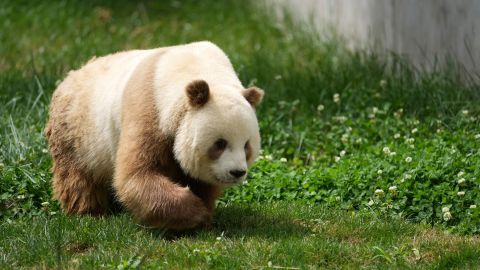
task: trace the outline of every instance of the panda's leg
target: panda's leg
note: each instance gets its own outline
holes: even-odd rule
[[[202,200],[197,196],[187,187],[182,187],[176,184],[170,179],[157,172],[147,170],[134,172],[125,175],[117,174],[114,183],[119,200],[135,217],[146,225],[158,228],[166,228],[178,230],[182,230],[191,228],[211,222],[211,213]]]
[[[199,225],[210,223],[212,216],[210,209],[206,206],[204,201],[189,188],[178,184],[185,176],[174,159],[172,151],[172,142],[156,128],[154,114],[150,117],[129,122],[129,116],[124,117],[124,121],[118,147],[113,185],[118,199],[137,219],[149,226],[180,230],[192,228]]]
[[[54,198],[59,201],[64,211],[68,214],[83,214],[100,215],[105,214],[109,211],[112,199],[112,195],[108,188],[99,183],[91,176],[75,166],[67,166],[60,164],[56,164],[54,167],[53,188]]]
[[[215,208],[215,204],[218,197],[220,197],[223,192],[223,188],[222,188],[218,186],[208,184],[200,182],[195,183],[197,184],[192,184],[190,187],[193,192],[199,197],[200,197],[205,204],[208,209],[213,213],[213,212]]]
[[[75,139],[73,129],[66,115],[58,113],[65,111],[58,107],[64,104],[55,104],[55,97],[52,102],[52,106],[49,123],[44,131],[49,143],[49,149],[53,159],[53,197],[59,201],[64,211],[68,214],[87,214],[98,215],[103,214],[109,211],[113,197],[112,192],[110,187],[106,186],[107,181],[98,177],[94,177],[92,173],[88,171],[84,164],[78,157],[76,153],[80,144]]]

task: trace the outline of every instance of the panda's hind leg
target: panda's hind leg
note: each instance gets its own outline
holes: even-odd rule
[[[87,167],[84,162],[78,158],[79,143],[73,139],[68,124],[62,117],[58,117],[54,114],[51,118],[45,130],[45,134],[49,143],[49,148],[53,161],[53,197],[59,201],[64,211],[68,214],[82,214],[101,215],[109,212],[113,199],[113,192],[106,178],[94,174]]]
[[[59,201],[64,211],[68,214],[79,214],[102,215],[109,212],[113,196],[109,188],[95,180],[92,176],[77,168],[71,167],[64,167],[57,163],[54,168],[53,187],[54,198]]]

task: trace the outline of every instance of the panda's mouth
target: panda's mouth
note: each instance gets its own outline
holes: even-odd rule
[[[217,182],[225,186],[231,186],[236,185],[244,181],[244,179],[223,179],[216,177],[215,177]]]

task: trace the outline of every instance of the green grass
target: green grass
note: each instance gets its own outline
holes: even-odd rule
[[[0,268],[22,266],[52,267],[60,265],[79,268],[101,266],[164,265],[171,268],[198,267],[267,268],[270,260],[273,266],[308,268],[313,267],[386,267],[463,268],[478,265],[480,246],[477,235],[480,231],[480,90],[478,84],[463,80],[454,68],[439,69],[427,74],[415,70],[399,57],[394,56],[387,60],[367,52],[351,52],[342,47],[342,40],[324,41],[297,26],[287,17],[283,23],[276,22],[269,11],[256,8],[247,1],[90,1],[0,1],[0,223]],[[78,68],[92,57],[133,48],[148,48],[184,43],[199,40],[210,40],[219,45],[229,56],[244,85],[256,85],[266,90],[266,97],[258,112],[262,136],[263,151],[246,184],[229,190],[220,200],[216,226],[211,230],[200,230],[178,238],[151,231],[134,224],[127,214],[100,219],[65,217],[60,214],[58,204],[51,199],[51,163],[43,133],[51,93],[69,70]],[[418,249],[420,256],[414,254],[412,249]]]
[[[195,231],[184,235],[163,234],[156,231],[151,231],[134,224],[128,215],[122,215],[99,219],[58,216],[48,217],[38,217],[33,220],[18,220],[15,225],[3,225],[0,234],[0,244],[3,248],[3,259],[0,263],[1,269],[34,266],[48,268],[53,267],[84,268],[116,268],[139,265],[143,268],[204,269],[266,269],[272,267],[290,267],[294,269],[330,268],[354,268],[381,269],[386,267],[434,269],[443,268],[475,268],[480,262],[479,238],[469,239],[443,233],[424,226],[413,225],[400,220],[367,213],[336,211],[318,206],[309,206],[297,203],[231,205],[219,209],[216,223],[212,229]]]

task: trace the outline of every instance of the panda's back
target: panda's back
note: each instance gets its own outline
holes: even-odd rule
[[[92,59],[80,69],[70,72],[64,80],[57,88],[53,94],[50,111],[50,119],[47,128],[47,134],[55,131],[49,140],[57,140],[58,144],[68,148],[80,163],[96,175],[110,177],[113,173],[114,161],[118,142],[121,111],[121,100],[126,83],[138,64],[156,50],[136,50],[113,54],[102,57]]]

